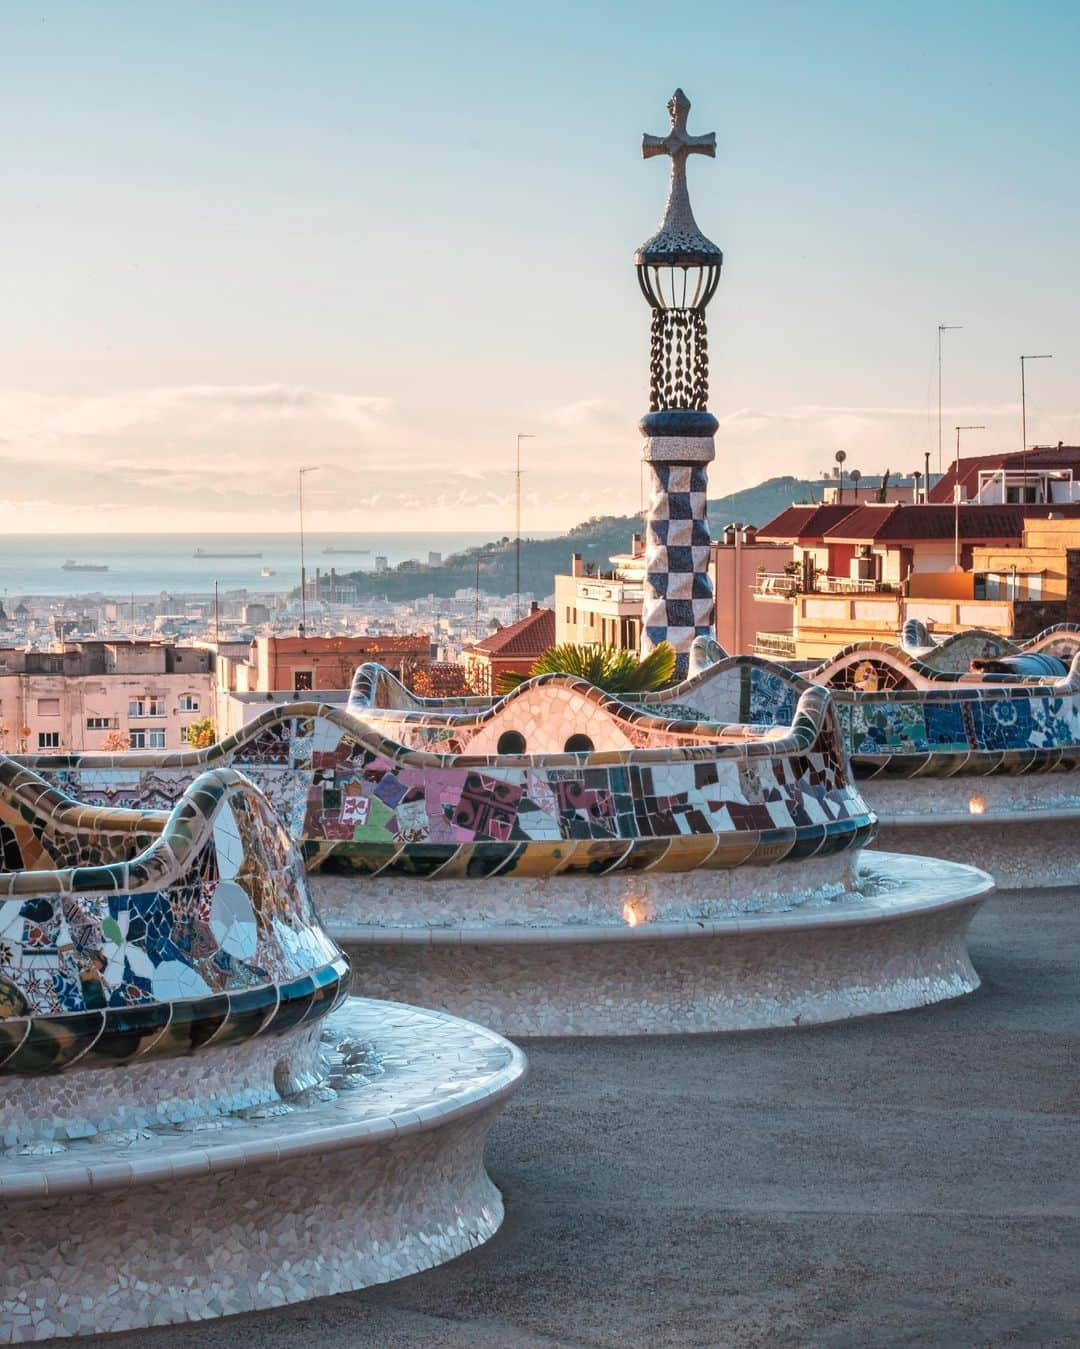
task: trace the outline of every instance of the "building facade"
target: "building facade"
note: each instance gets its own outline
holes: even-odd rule
[[[528,675],[534,663],[556,642],[556,624],[554,612],[533,602],[527,615],[516,622],[500,628],[487,637],[465,647],[462,652],[462,660],[469,686],[477,695],[498,693],[500,676],[505,673]]]
[[[606,646],[636,651],[641,643],[642,604],[645,568],[641,537],[636,535],[631,553],[610,557],[610,570],[601,572],[583,562],[579,553],[572,556],[570,573],[555,576],[556,642]],[[760,572],[779,572],[791,561],[793,550],[790,544],[759,541],[752,527],[727,526],[720,539],[710,544],[709,569],[714,597],[714,622],[711,634],[729,653],[752,651],[758,630],[768,626],[773,610],[757,593],[757,579]]]
[[[405,681],[417,670],[426,669],[431,660],[431,638],[426,634],[409,635],[297,636],[260,636],[237,650],[235,644],[221,648],[217,661],[217,688],[223,692],[286,692],[301,695],[311,692],[349,689],[356,667],[374,660]]]
[[[956,503],[793,506],[760,530],[759,537],[791,543],[794,556],[785,572],[760,574],[756,593],[776,617],[757,633],[754,649],[761,655],[812,660],[826,658],[845,645],[868,639],[894,640],[908,618],[920,619],[938,636],[978,626],[1007,637],[1024,638],[1057,621],[1071,621],[1080,566],[1070,555],[1080,550],[1080,504],[960,502]]]
[[[185,747],[189,724],[213,713],[211,653],[205,649],[151,641],[87,641],[53,651],[0,649],[0,751],[44,753],[90,752],[128,749],[179,750]]]

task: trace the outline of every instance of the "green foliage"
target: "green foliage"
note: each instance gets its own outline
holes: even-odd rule
[[[672,682],[676,666],[676,653],[668,643],[662,642],[643,658],[638,658],[633,652],[609,647],[568,643],[551,647],[534,663],[528,678],[551,673],[559,673],[580,677],[609,693],[617,695],[640,693],[661,688]],[[503,674],[499,681],[499,692],[506,692],[523,682],[526,677],[518,674]]]

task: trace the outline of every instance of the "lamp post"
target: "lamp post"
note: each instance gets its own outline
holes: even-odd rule
[[[1025,364],[1026,360],[1047,359],[1052,359],[1052,354],[1020,355],[1021,385],[1022,427],[1022,444],[1024,472],[1023,483],[1023,494],[1026,498],[1027,488],[1027,477],[1028,463],[1027,458],[1026,417],[1026,391]]]
[[[521,561],[521,487],[522,481],[521,458],[521,440],[528,438],[536,438],[532,433],[517,433],[516,442],[516,495],[515,518],[515,619],[520,619]]]
[[[716,134],[694,135],[686,130],[690,102],[679,88],[668,102],[669,128],[664,136],[645,135],[642,144],[643,158],[668,157],[671,165],[668,198],[659,228],[634,254],[638,283],[651,315],[649,411],[638,424],[644,438],[650,488],[646,509],[641,651],[646,654],[665,641],[675,649],[679,671],[686,669],[693,640],[714,632],[715,606],[709,566],[711,553],[706,510],[708,464],[715,458],[716,418],[707,410],[709,366],[705,312],[718,287],[723,259],[721,249],[701,232],[695,220],[687,187],[687,160],[694,155],[715,156]]]
[[[301,637],[306,634],[306,577],[305,554],[304,517],[304,476],[311,472],[317,471],[320,466],[308,466],[299,468],[298,474],[300,572],[301,606],[302,614],[299,632]]]
[[[942,332],[962,329],[962,325],[938,324],[937,335],[938,348],[937,352],[938,374],[938,470],[940,475],[942,471],[943,438],[942,432]],[[929,473],[927,469],[927,483],[929,478]]]
[[[960,431],[986,429],[983,425],[955,426],[956,436],[956,448],[954,482],[954,567],[958,570],[960,565],[959,518],[960,490],[959,473],[960,449]]]

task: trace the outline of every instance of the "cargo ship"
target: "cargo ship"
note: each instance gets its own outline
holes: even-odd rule
[[[109,568],[108,564],[82,563],[69,559],[62,564],[61,569],[65,571],[80,572],[107,572]]]
[[[232,551],[212,552],[200,547],[195,549],[193,556],[198,559],[227,559],[260,558],[264,555],[260,551]]]

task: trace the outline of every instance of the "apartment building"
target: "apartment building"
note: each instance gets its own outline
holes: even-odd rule
[[[212,654],[204,649],[153,641],[82,641],[54,651],[0,648],[0,750],[10,753],[57,753],[130,749],[179,750],[186,745],[187,726],[212,712]]]
[[[610,570],[602,571],[583,562],[581,554],[573,554],[570,573],[555,576],[555,599],[556,643],[603,645],[636,652],[640,646],[645,563],[642,536],[634,535],[631,552],[610,557]],[[758,630],[768,622],[770,610],[757,594],[756,578],[760,572],[778,572],[793,559],[791,543],[761,541],[752,526],[728,525],[710,547],[710,570],[715,600],[714,629],[716,640],[731,653],[751,650]]]
[[[784,572],[761,572],[757,584],[758,599],[772,607],[775,619],[758,631],[754,649],[762,655],[813,660],[825,658],[849,643],[870,639],[894,640],[908,618],[918,618],[940,636],[977,626],[1005,636],[1023,638],[1054,622],[1073,620],[1080,603],[1080,502],[992,502],[959,498],[953,503],[792,506],[761,528],[760,536],[791,544],[795,556]]]

